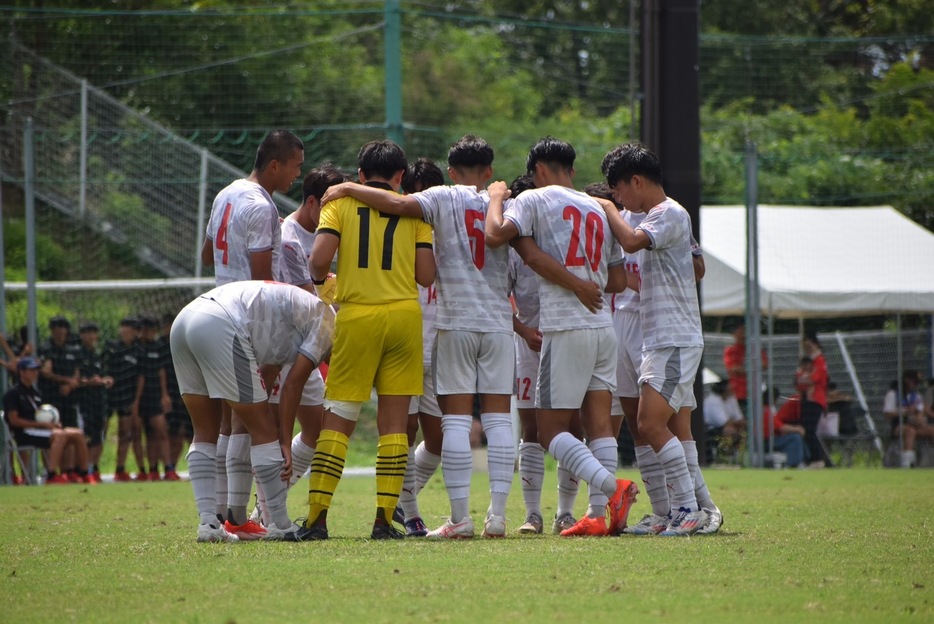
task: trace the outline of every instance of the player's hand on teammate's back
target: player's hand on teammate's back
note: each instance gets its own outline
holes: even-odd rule
[[[594,282],[585,280],[581,280],[578,286],[575,290],[575,294],[579,300],[590,312],[595,313],[601,309],[604,303],[602,290],[598,284]]]

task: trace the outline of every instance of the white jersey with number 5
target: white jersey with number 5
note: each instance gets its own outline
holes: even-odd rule
[[[272,251],[272,269],[274,277],[278,275],[278,258],[280,251],[281,236],[278,210],[270,195],[259,185],[244,179],[235,181],[220,191],[214,201],[206,233],[207,239],[213,241],[215,278],[217,285],[252,279],[250,253]]]
[[[435,325],[436,329],[512,334],[512,312],[508,297],[508,248],[504,246],[496,249],[486,248],[484,226],[490,197],[485,191],[479,192],[472,186],[457,185],[453,186],[438,186],[413,194],[422,209],[424,221],[432,225],[434,232],[437,273],[435,284],[438,298],[438,307]]]
[[[523,192],[505,211],[504,217],[516,224],[520,236],[532,236],[541,249],[564,265],[570,272],[583,279],[592,281],[605,288],[608,278],[608,266],[622,262],[621,252],[609,228],[605,214],[599,204],[588,195],[566,187],[553,185]],[[612,317],[606,306],[595,314],[588,311],[572,291],[542,279],[540,283],[541,331],[558,331],[587,328],[612,327]]]

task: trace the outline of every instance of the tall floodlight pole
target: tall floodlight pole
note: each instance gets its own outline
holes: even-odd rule
[[[388,138],[404,147],[404,137],[402,113],[401,30],[400,0],[385,0],[384,9],[384,23],[385,89],[385,121]]]
[[[656,153],[662,161],[665,191],[685,208],[691,217],[694,237],[703,245],[700,233],[701,174],[700,165],[700,102],[699,69],[700,0],[641,0],[641,78],[642,82],[641,141]],[[705,449],[706,431],[703,420],[703,390],[701,361],[694,388],[697,405],[691,416],[692,433],[699,449]]]
[[[757,210],[758,197],[757,180],[757,152],[754,143],[747,142],[745,151],[746,191],[747,256],[746,261],[746,341],[747,381],[747,436],[750,464],[757,467],[763,466],[762,374],[760,310],[758,256],[758,233]]]
[[[5,294],[0,301],[0,334],[6,336],[6,302],[5,271],[5,253],[3,229],[3,211],[2,188],[2,159],[0,159],[0,289]],[[2,374],[0,377],[0,392],[5,394],[7,390],[8,375]],[[0,460],[0,465],[2,465],[4,460]]]

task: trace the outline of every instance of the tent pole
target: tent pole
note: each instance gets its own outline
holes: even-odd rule
[[[769,293],[768,335],[767,350],[767,389],[770,409],[769,426],[769,455],[774,457],[774,415],[776,410],[773,380],[773,369],[772,365],[773,359],[774,315],[772,299],[772,294]]]
[[[901,329],[901,314],[899,311],[896,315],[897,373],[897,382],[898,386],[897,393],[897,404],[899,424],[899,449],[904,451],[904,420],[905,416],[904,411],[903,404],[905,400],[903,378],[903,347]]]

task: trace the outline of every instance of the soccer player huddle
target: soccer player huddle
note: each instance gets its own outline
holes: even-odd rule
[[[271,193],[288,190],[301,173],[305,153],[301,140],[287,131],[274,131],[260,144],[252,174],[225,187],[215,199],[202,253],[203,262],[215,265],[218,287],[196,298],[178,315],[170,338],[179,385],[195,429],[187,463],[200,519],[198,541],[278,540],[309,541],[328,539],[327,513],[343,472],[349,442],[364,403],[377,394],[376,504],[371,539],[465,539],[477,534],[469,503],[473,456],[470,440],[475,400],[487,440],[490,499],[480,535],[493,538],[507,535],[506,509],[516,458],[511,409],[514,395],[521,423],[519,466],[526,517],[517,534],[543,533],[541,497],[546,451],[558,462],[558,505],[551,529],[565,537],[629,534],[674,536],[717,532],[723,519],[704,483],[690,429],[694,379],[704,349],[695,282],[703,276],[703,261],[686,210],[665,194],[659,158],[640,144],[623,144],[608,152],[601,167],[607,181],[582,192],[573,189],[575,150],[553,136],[540,139],[527,154],[527,173],[509,185],[493,179],[494,150],[484,139],[467,134],[451,146],[448,156],[449,187],[437,165],[423,159],[409,165],[403,149],[391,141],[367,142],[358,153],[357,183],[331,165],[322,165],[304,176],[302,205],[281,223]],[[639,488],[631,481],[617,478],[617,439],[624,419],[634,437],[639,468],[653,511],[631,526],[627,519]],[[441,465],[451,517],[431,530],[419,516],[418,493]],[[287,490],[309,469],[309,508],[302,524],[292,523],[286,509]],[[580,480],[588,484],[588,511],[576,520],[573,509]],[[254,480],[258,504],[247,514]],[[326,382],[318,367],[328,362]]]

